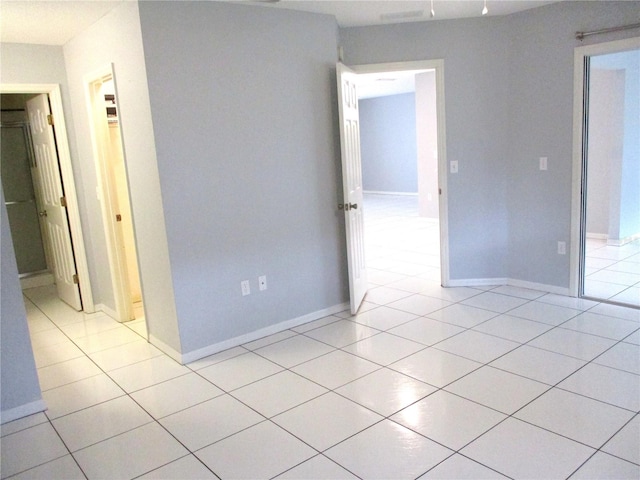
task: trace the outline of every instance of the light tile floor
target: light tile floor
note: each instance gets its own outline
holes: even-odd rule
[[[606,240],[596,239],[587,239],[586,243],[585,278],[585,295],[595,298],[608,300],[636,306],[640,306],[640,239],[622,246],[607,246]]]
[[[512,287],[439,288],[437,224],[406,212],[414,199],[367,198],[366,212],[371,289],[360,314],[341,313],[181,366],[144,341],[144,321],[121,325],[101,315],[86,315],[69,310],[48,287],[25,291],[29,325],[47,411],[2,425],[0,476],[13,479],[136,478],[177,479],[236,478],[341,479],[345,478],[427,479],[458,478],[585,478],[640,479],[640,311]]]

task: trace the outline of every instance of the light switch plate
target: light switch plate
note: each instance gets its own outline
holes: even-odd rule
[[[540,157],[539,160],[539,169],[542,171],[546,171],[547,169],[547,162],[548,158],[546,157]]]
[[[566,242],[562,241],[558,241],[557,245],[558,249],[558,254],[563,255],[567,254],[566,253]]]
[[[451,161],[450,164],[450,173],[454,174],[457,173],[458,173],[458,161]]]

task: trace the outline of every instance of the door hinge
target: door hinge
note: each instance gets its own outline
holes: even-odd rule
[[[442,189],[441,188],[437,189],[439,190],[439,195],[442,195]]]
[[[54,124],[54,118],[52,114],[48,114],[47,117],[47,121],[48,125],[53,126]]]
[[[72,278],[73,278],[73,283],[75,284],[79,284],[79,278],[77,274],[74,274]]]
[[[67,204],[66,197],[62,196],[64,197],[60,197],[60,205],[63,207],[67,207]]]

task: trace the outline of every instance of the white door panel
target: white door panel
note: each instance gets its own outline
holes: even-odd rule
[[[368,285],[365,258],[363,205],[362,172],[361,165],[359,119],[356,74],[342,64],[337,64],[337,71],[341,146],[344,198],[343,196],[346,232],[351,313],[356,314],[367,292]]]
[[[79,287],[74,281],[76,270],[66,209],[61,200],[64,195],[59,166],[53,129],[48,123],[48,117],[50,110],[47,95],[42,94],[28,101],[27,107],[36,161],[36,165],[32,170],[37,197],[45,225],[45,231],[48,238],[48,259],[52,264],[55,281],[59,297],[64,301],[77,310],[82,310]]]

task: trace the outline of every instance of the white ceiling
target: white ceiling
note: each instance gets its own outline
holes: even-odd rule
[[[127,0],[0,0],[0,42],[62,45],[91,25],[121,3]],[[278,8],[298,10],[334,15],[341,27],[405,22],[410,21],[432,21],[429,14],[431,7],[431,0],[386,0],[382,1],[360,0],[283,0],[277,2],[270,1],[204,0],[208,1],[229,1],[259,5],[265,8]],[[434,20],[449,19],[480,16],[484,0],[433,0],[435,15]],[[505,15],[555,2],[540,0],[487,0],[489,16]]]
[[[358,74],[358,98],[361,99],[415,92],[415,75],[424,72],[428,70],[410,70],[410,71]]]
[[[259,0],[251,3],[259,4],[272,8],[282,8],[334,15],[341,27],[360,26],[430,20],[431,0],[292,0]],[[480,17],[483,7],[483,0],[433,0],[433,6],[435,14],[434,20]],[[488,16],[501,16],[557,2],[558,0],[549,1],[539,0],[487,0]]]
[[[62,45],[97,21],[121,3],[124,0],[55,0],[51,1],[29,0],[0,0],[0,42],[57,45]]]
[[[63,45],[122,3],[129,0],[0,0],[0,42]],[[372,25],[417,21],[427,21],[474,17],[480,17],[484,0],[433,0],[434,18],[430,18],[431,0],[278,0],[203,0],[208,1],[229,1],[235,3],[246,3],[267,8],[289,9],[333,15],[341,27]],[[366,98],[411,92],[415,91],[415,71],[359,75],[359,98]],[[505,15],[555,2],[542,0],[486,0],[490,16]]]

